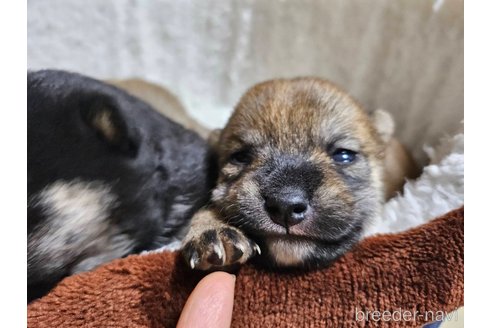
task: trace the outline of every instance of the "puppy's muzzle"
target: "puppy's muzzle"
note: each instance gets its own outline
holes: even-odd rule
[[[271,195],[264,196],[265,202],[265,207],[272,221],[287,228],[297,224],[304,220],[307,216],[310,209],[309,200],[306,192],[299,188],[290,187],[286,187]]]
[[[308,219],[313,211],[311,207],[310,200],[314,192],[320,184],[323,178],[321,171],[312,163],[304,159],[309,156],[305,155],[303,156],[281,155],[271,159],[260,172],[258,179],[262,188],[262,194],[264,201],[265,210],[273,222],[284,227],[288,230],[292,226],[298,224],[304,220]]]

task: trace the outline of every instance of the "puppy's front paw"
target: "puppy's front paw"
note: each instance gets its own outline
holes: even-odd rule
[[[213,229],[209,229],[195,235],[186,238],[182,252],[185,259],[192,269],[197,269],[206,270],[212,268],[219,268],[238,263],[243,263],[253,256],[261,253],[259,246],[248,238],[240,231],[234,227],[222,226]]]

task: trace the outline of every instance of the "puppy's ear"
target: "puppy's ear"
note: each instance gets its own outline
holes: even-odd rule
[[[378,132],[382,140],[386,143],[390,141],[393,136],[395,127],[394,121],[391,115],[387,112],[381,109],[377,109],[372,113],[371,117],[373,124]]]
[[[138,139],[135,135],[131,135],[128,127],[123,116],[122,116],[118,107],[110,101],[106,99],[97,99],[90,103],[83,104],[81,111],[82,117],[84,121],[98,136],[105,143],[112,149],[134,158],[138,151]]]

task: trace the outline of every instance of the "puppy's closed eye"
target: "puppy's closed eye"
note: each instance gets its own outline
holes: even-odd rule
[[[229,158],[229,163],[236,165],[241,165],[245,166],[250,164],[252,162],[253,158],[253,154],[251,150],[247,148],[243,148],[243,149],[237,151],[231,154]]]

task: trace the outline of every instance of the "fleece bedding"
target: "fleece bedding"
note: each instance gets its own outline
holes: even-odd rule
[[[328,268],[307,273],[283,273],[264,271],[251,265],[244,266],[237,273],[232,327],[339,327],[343,326],[380,327],[418,327],[427,321],[434,321],[439,314],[452,311],[464,304],[463,274],[464,270],[464,208],[459,208],[428,223],[398,234],[388,234],[368,237]],[[162,252],[143,255],[136,255],[114,261],[93,271],[69,277],[64,280],[46,296],[28,305],[28,327],[174,327],[187,298],[203,274],[189,269],[178,254],[173,252]],[[367,319],[375,311],[389,311],[393,318],[388,321]]]

